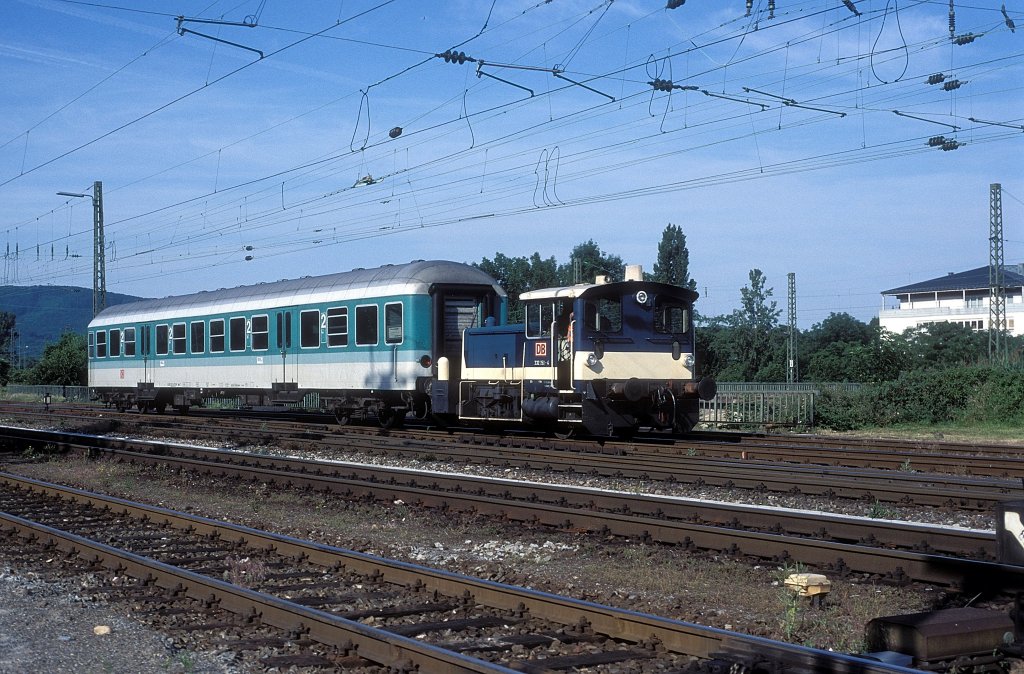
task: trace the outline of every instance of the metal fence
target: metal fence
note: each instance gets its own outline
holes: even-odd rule
[[[47,393],[53,401],[84,402],[90,401],[89,387],[83,386],[58,386],[9,385],[0,389],[0,396],[7,398],[18,396],[24,396],[41,400]]]
[[[771,426],[814,427],[814,405],[816,393],[812,390],[804,391],[748,391],[726,392],[720,390],[714,399],[700,402],[699,422],[714,426],[749,426],[764,427]]]

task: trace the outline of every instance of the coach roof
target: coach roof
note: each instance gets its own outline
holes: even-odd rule
[[[387,265],[370,269],[359,269],[320,276],[313,276],[156,299],[148,299],[111,306],[99,313],[89,325],[100,326],[140,320],[162,320],[170,317],[199,315],[224,311],[241,311],[256,308],[263,309],[301,304],[406,294],[425,294],[436,284],[473,285],[492,286],[501,297],[506,294],[489,275],[475,267],[452,261],[420,261],[398,265]]]

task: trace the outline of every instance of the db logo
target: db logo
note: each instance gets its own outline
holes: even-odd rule
[[[124,369],[120,369],[119,375],[122,380],[125,378],[125,371]]]
[[[548,352],[548,348],[547,342],[541,341],[535,342],[535,357],[546,357]]]

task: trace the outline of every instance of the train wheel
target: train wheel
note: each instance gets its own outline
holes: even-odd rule
[[[400,428],[403,424],[406,411],[403,407],[399,409],[388,407],[383,407],[379,409],[377,414],[379,423],[382,428]]]
[[[148,409],[148,407],[146,403],[142,402],[138,402],[136,405],[137,408],[140,413],[143,414],[147,413]]]
[[[348,411],[336,410],[335,413],[335,417],[338,424],[342,426],[349,425],[351,421],[351,415]]]
[[[166,403],[154,403],[154,409],[157,414],[163,414],[166,409]]]

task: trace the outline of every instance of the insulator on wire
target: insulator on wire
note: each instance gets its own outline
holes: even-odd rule
[[[933,85],[941,83],[947,78],[943,73],[936,73],[928,76],[927,82],[929,85]]]
[[[441,54],[435,54],[436,57],[442,58],[449,63],[454,63],[463,64],[468,61],[471,62],[476,62],[475,58],[466,55],[465,52],[455,51],[450,49]]]
[[[403,132],[402,127],[396,126],[389,131],[389,137],[393,139],[399,137]]]
[[[960,88],[962,85],[967,83],[967,81],[962,81],[958,79],[954,79],[944,83],[943,89],[947,91],[951,91]]]
[[[747,17],[751,16],[753,5],[753,0],[746,0],[746,12],[745,16]]]
[[[971,43],[980,36],[972,33],[961,35],[953,39],[953,43],[958,46],[962,46]]]
[[[684,5],[686,0],[668,0],[666,4],[666,9],[675,9]]]
[[[942,151],[947,151],[956,150],[964,144],[954,139],[949,139],[944,142],[941,147]]]
[[[929,147],[939,147],[943,145],[947,140],[944,136],[940,135],[929,138],[928,143]]]
[[[861,16],[862,14],[856,7],[852,0],[843,0],[844,5],[856,16]]]
[[[769,14],[768,19],[775,19],[775,0],[769,0],[768,3]]]
[[[948,15],[949,19],[949,33],[951,39],[955,34],[955,15],[954,0],[950,0],[949,5],[949,11]]]

